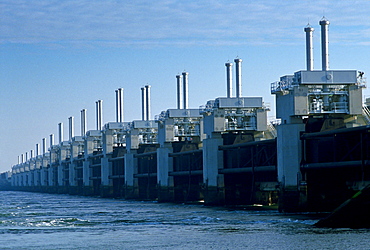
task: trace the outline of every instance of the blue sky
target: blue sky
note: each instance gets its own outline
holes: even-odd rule
[[[115,89],[124,87],[125,122],[141,118],[140,88],[149,83],[152,87],[152,118],[163,110],[176,107],[176,74],[185,71],[189,72],[189,107],[196,108],[210,100],[226,95],[225,72],[224,63],[237,57],[243,59],[243,96],[262,96],[265,102],[271,104],[270,116],[274,117],[274,98],[270,93],[270,83],[282,76],[305,68],[305,35],[303,29],[309,23],[315,28],[314,37],[315,69],[321,69],[320,54],[320,29],[318,22],[324,15],[331,23],[329,29],[330,69],[356,69],[370,73],[369,53],[370,49],[370,2],[365,0],[343,1],[326,0],[278,1],[269,0],[261,1],[189,1],[163,0],[155,1],[27,0],[0,0],[0,118],[0,172],[10,170],[11,166],[17,163],[17,157],[28,152],[45,137],[49,140],[49,134],[58,134],[58,122],[64,122],[64,139],[68,140],[68,117],[75,116],[75,134],[80,135],[80,110],[86,107],[88,116],[88,129],[95,129],[95,101],[103,99],[103,123],[115,121]],[[370,95],[366,89],[363,96]]]

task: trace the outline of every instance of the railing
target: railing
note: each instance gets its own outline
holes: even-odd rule
[[[293,79],[288,79],[286,80],[276,81],[272,83],[271,84],[271,94],[276,94],[278,92],[285,92],[292,89],[293,81]]]
[[[349,111],[347,102],[332,102],[331,101],[329,110],[324,110],[324,105],[322,101],[314,101],[316,102],[311,102],[309,105],[309,113],[312,114],[331,113],[348,113]]]
[[[275,127],[274,127],[272,123],[268,123],[267,126],[268,130],[273,136],[275,139],[277,136],[277,131]]]
[[[367,78],[365,77],[361,77],[363,76],[357,78],[357,83],[359,87],[361,87],[366,88],[367,84]]]
[[[362,108],[362,114],[365,119],[366,122],[369,126],[370,122],[370,109],[365,105],[363,105]]]

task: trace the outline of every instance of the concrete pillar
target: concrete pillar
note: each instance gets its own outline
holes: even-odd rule
[[[20,185],[20,175],[18,172],[15,177],[15,186],[19,187]]]
[[[19,175],[19,181],[18,179],[19,187],[21,187],[23,186],[23,172],[21,172],[17,175]]]
[[[33,185],[37,187],[38,186],[40,185],[40,178],[39,180],[40,175],[40,171],[39,169],[35,169],[34,172],[34,183]]]
[[[103,154],[104,154],[101,160],[101,196],[106,197],[113,196],[113,183],[109,176],[112,175],[112,162],[109,161],[110,158],[112,158],[114,142],[114,136],[115,130],[111,129],[105,129],[102,134],[102,144]]]
[[[84,141],[82,136],[76,136],[72,138],[71,147],[71,162],[69,166],[69,177],[70,193],[72,194],[76,194],[78,193],[77,188],[77,176],[76,172],[77,162],[79,155],[83,150],[83,145]]]
[[[25,175],[24,181],[24,185],[23,186],[27,187],[28,186],[29,176],[29,171],[25,171],[27,172],[24,172],[24,177]]]
[[[21,173],[18,173],[17,176],[17,186],[20,187],[22,185],[21,180]]]
[[[223,156],[222,151],[218,151],[218,147],[223,144],[223,140],[220,134],[215,134],[212,138],[208,138],[203,141],[203,180],[206,187],[205,199],[205,203],[210,204],[219,204],[224,202],[223,194],[219,192],[223,186],[222,176],[218,174],[218,169],[223,168]]]
[[[69,186],[72,187],[76,187],[77,184],[76,179],[76,172],[75,168],[76,166],[75,162],[73,158],[71,158],[71,161],[69,165],[69,177],[68,175],[69,181]]]
[[[298,210],[299,206],[299,192],[300,170],[301,155],[302,151],[301,147],[300,132],[305,130],[305,126],[302,122],[301,124],[282,124],[277,127],[277,158],[278,176],[278,180],[280,185],[279,210],[289,210],[294,211]]]
[[[90,161],[86,156],[84,163],[83,161],[83,184],[84,188],[83,193],[85,195],[92,195],[93,191],[92,189],[93,189],[92,181],[90,180],[91,176]]]
[[[173,196],[173,185],[171,188],[170,185],[168,172],[173,170],[173,161],[172,157],[169,157],[169,154],[173,152],[173,150],[170,143],[165,143],[165,145],[164,146],[157,149],[157,173],[158,195],[158,200],[163,202],[166,201],[173,201],[174,197]]]
[[[33,175],[33,171],[29,170],[27,173],[27,178],[28,176],[27,181],[27,186],[31,187],[33,185],[32,180],[33,182],[33,177],[32,179]]]
[[[70,147],[69,142],[65,141],[63,141],[60,143],[60,147],[59,156],[57,169],[58,173],[58,186],[61,187],[65,186],[65,183],[64,178],[66,178],[64,169],[65,165],[65,162],[67,157],[68,151]]]
[[[125,170],[124,168],[125,184],[125,198],[131,199],[134,198],[138,198],[138,189],[137,182],[135,182],[134,175],[137,164],[137,159],[133,156],[136,154],[136,150],[130,150],[125,154],[124,158]]]
[[[25,172],[22,172],[21,175],[21,185],[19,186],[24,187],[25,185],[25,181],[26,179]]]
[[[28,163],[27,161],[28,168],[27,177],[28,175],[27,182],[27,186],[31,187],[33,184],[33,170],[31,170],[31,159]]]
[[[50,167],[48,169],[48,185],[49,187],[54,186],[53,179],[53,167],[50,162]]]
[[[111,129],[107,129],[103,131],[102,136],[103,144],[102,142],[102,147],[104,155],[112,154],[113,152],[114,141],[114,137],[113,135],[115,131]]]
[[[12,175],[10,180],[11,182],[11,186],[13,186],[14,188],[15,184],[15,179],[16,181],[15,174],[13,172],[13,167],[12,170]]]
[[[60,162],[57,167],[58,174],[57,177],[58,175],[57,183],[58,181],[57,185],[61,187],[64,186],[63,176],[64,174],[63,167],[64,165]]]
[[[111,162],[109,162],[109,158],[107,157],[103,157],[101,160],[101,177],[102,185],[105,186],[111,186],[111,179],[110,181],[109,177],[111,174]]]
[[[12,173],[11,180],[11,185],[14,187],[18,186],[18,174]]]
[[[30,182],[29,186],[34,187],[35,187],[36,170],[34,169],[35,170],[31,170],[30,173]]]
[[[31,186],[34,187],[36,186],[37,172],[36,168],[35,170],[34,168],[31,172]]]
[[[34,182],[35,180],[34,185],[36,186],[40,186],[40,182],[41,168],[41,156],[37,154],[39,151],[40,150],[35,150],[38,151],[37,153],[36,151],[35,164],[35,177]]]
[[[109,177],[111,174],[112,176],[112,162],[108,161],[111,157],[111,155],[104,155],[101,160],[101,196],[104,197],[109,197],[113,196],[113,185],[112,181]]]
[[[50,135],[50,160],[49,162],[50,166],[48,172],[48,186],[54,186],[58,184],[56,182],[55,184],[54,175],[57,174],[57,169],[56,165],[58,162],[58,154],[57,156],[58,147],[52,144],[53,139],[52,138],[51,139],[52,135]],[[51,189],[49,188],[49,190],[53,190]]]
[[[47,186],[48,184],[47,180],[48,178],[47,174],[48,174],[47,172],[48,156],[46,156],[45,153],[42,157],[41,167],[40,180],[40,185],[43,186]]]
[[[89,179],[92,177],[92,171],[90,167],[91,163],[91,161],[89,157],[94,151],[94,141],[99,139],[95,138],[95,136],[101,136],[101,135],[100,131],[95,130],[91,130],[87,132],[87,135],[84,142],[84,153],[85,159],[83,163],[83,194],[86,195],[93,195],[94,192],[93,187],[93,181]]]

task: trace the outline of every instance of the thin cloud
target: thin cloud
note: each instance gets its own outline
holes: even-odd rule
[[[369,18],[365,10],[369,9],[370,3],[366,1],[276,1],[251,1],[244,3],[237,1],[145,1],[95,1],[79,0],[53,1],[49,0],[29,1],[7,0],[0,3],[1,15],[0,42],[5,43],[71,43],[104,44],[141,45],[146,44],[168,46],[201,44],[221,45],[245,43],[274,44],[283,44],[299,41],[300,37],[294,28],[301,28],[306,21],[316,25],[324,9],[331,20],[339,26],[346,26],[361,25],[369,29]],[[361,40],[362,45],[367,43]]]

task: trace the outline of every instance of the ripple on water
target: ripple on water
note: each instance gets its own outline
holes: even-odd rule
[[[180,247],[184,249],[246,249],[246,245],[251,249],[277,249],[289,249],[298,246],[302,249],[319,249],[342,246],[351,246],[358,249],[370,246],[370,230],[351,230],[319,229],[311,226],[318,220],[312,216],[281,214],[276,211],[254,211],[236,210],[189,205],[113,200],[90,197],[14,192],[0,192],[0,248],[17,249],[69,249],[74,248],[83,249],[105,249],[107,245],[113,249],[142,249],[146,248],[155,249],[172,249]]]

